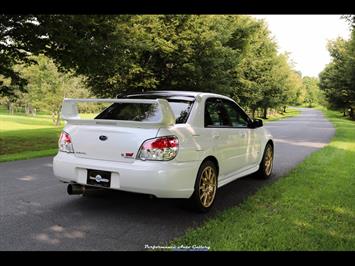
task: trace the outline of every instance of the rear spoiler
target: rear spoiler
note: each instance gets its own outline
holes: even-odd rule
[[[176,119],[170,105],[166,99],[82,99],[64,98],[61,111],[61,118],[71,124],[79,124],[88,125],[92,124],[128,126],[141,127],[171,126],[175,124]],[[107,103],[139,103],[156,104],[159,106],[161,114],[161,121],[155,122],[144,122],[136,121],[118,120],[96,119],[81,119],[79,114],[77,104],[79,102]]]

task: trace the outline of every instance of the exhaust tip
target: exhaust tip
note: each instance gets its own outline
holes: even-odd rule
[[[77,184],[68,184],[67,189],[67,193],[70,195],[78,195],[83,194],[84,190],[84,186]]]

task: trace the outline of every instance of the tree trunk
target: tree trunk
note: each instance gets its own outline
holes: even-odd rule
[[[57,112],[56,117],[56,121],[55,125],[58,126],[60,125],[60,120],[61,108],[59,108],[59,110]]]
[[[263,117],[261,118],[267,119],[267,112],[268,108],[266,107],[264,107],[263,110]]]
[[[349,109],[349,114],[350,118],[354,120],[355,119],[354,116],[354,110],[351,106]]]
[[[28,111],[30,115],[34,116],[33,108],[31,104],[29,104],[28,107]]]
[[[9,111],[10,115],[13,115],[14,113],[14,104],[10,102],[9,105]]]
[[[283,111],[285,114],[287,106],[283,106]]]
[[[252,119],[255,119],[255,115],[256,109],[254,108],[252,108]]]
[[[51,115],[52,119],[52,122],[55,126],[56,122],[56,115],[54,111],[52,111]]]

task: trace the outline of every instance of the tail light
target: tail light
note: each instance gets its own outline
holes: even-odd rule
[[[69,134],[64,131],[62,131],[62,132],[59,139],[58,143],[59,149],[60,151],[70,153],[74,153],[74,151],[71,138]]]
[[[177,136],[167,136],[161,137],[146,140],[141,146],[137,155],[137,159],[146,160],[151,160],[166,161],[174,159],[176,157],[179,147],[179,142]]]

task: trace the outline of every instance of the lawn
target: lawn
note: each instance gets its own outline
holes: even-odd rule
[[[275,121],[292,117],[296,116],[300,114],[300,110],[297,110],[299,109],[288,107],[290,108],[287,108],[285,113],[276,113],[269,116],[268,117],[267,119],[263,119],[259,117],[258,118],[263,120],[264,123],[270,121]]]
[[[170,244],[190,246],[196,245],[209,246],[211,250],[255,250],[259,251],[288,250],[355,250],[355,122],[342,117],[340,113],[332,111],[323,111],[336,128],[336,133],[329,145],[311,155],[286,176],[271,184],[264,187],[240,205],[224,211],[215,218],[208,221],[200,227],[190,230],[183,236],[175,240]]]
[[[62,122],[60,126],[54,126],[49,115],[39,115],[35,117],[31,117],[23,115],[9,115],[5,113],[0,113],[0,162],[7,161],[32,158],[37,157],[54,155],[57,151],[57,144],[59,136],[63,126]]]

